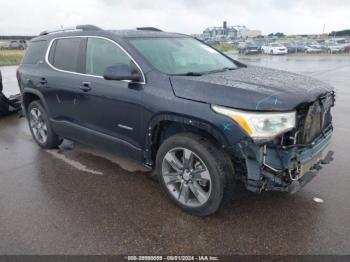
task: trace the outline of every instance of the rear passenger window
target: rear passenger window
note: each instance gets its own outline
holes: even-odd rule
[[[74,72],[79,72],[79,62],[80,52],[84,38],[64,38],[55,40],[51,47],[49,58],[49,62],[55,67],[62,70]]]
[[[24,64],[36,64],[40,61],[44,60],[44,58],[46,51],[46,47],[47,41],[36,41],[34,42],[30,42],[29,46],[23,58],[21,63]]]
[[[125,64],[129,66],[133,66],[133,62],[125,52],[119,47],[115,44],[110,41],[104,39],[96,38],[88,38],[86,54],[86,74],[101,76],[107,67],[118,64]]]

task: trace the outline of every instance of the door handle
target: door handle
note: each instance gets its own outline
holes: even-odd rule
[[[91,82],[84,82],[80,85],[80,89],[85,92],[87,92],[91,90],[90,83]]]
[[[40,77],[39,83],[42,85],[46,85],[48,83],[46,79],[47,78],[42,77],[41,79]]]

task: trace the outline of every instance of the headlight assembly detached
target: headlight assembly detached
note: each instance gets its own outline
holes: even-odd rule
[[[238,110],[215,105],[210,106],[215,112],[229,117],[235,121],[255,140],[266,140],[271,139],[294,128],[296,123],[296,115],[295,111],[291,112],[251,112]]]

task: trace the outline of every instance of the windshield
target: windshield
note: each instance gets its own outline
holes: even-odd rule
[[[153,66],[161,72],[166,74],[173,75],[189,74],[198,75],[211,72],[237,68],[235,63],[212,48],[192,38],[134,38],[129,41]]]

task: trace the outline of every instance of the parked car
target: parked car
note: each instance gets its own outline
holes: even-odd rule
[[[319,53],[323,51],[321,47],[317,45],[309,45],[305,47],[305,52],[308,53]]]
[[[285,46],[287,49],[288,53],[297,53],[298,51],[298,49],[296,45],[291,43],[286,43],[282,45]]]
[[[288,53],[288,49],[284,46],[276,43],[271,43],[273,44],[270,44],[262,46],[262,49],[263,53],[267,54],[276,55],[282,54],[286,54]]]
[[[185,211],[202,216],[212,214],[235,193],[235,183],[241,181],[247,190],[258,193],[262,191],[296,192],[316,175],[321,166],[332,161],[332,152],[325,154],[333,132],[331,112],[334,102],[334,91],[330,85],[309,77],[261,67],[246,65],[231,58],[192,37],[181,34],[169,33],[150,28],[124,31],[106,31],[93,26],[77,26],[77,30],[46,32],[32,40],[18,70],[18,82],[23,95],[22,103],[34,141],[41,147],[47,149],[59,146],[63,138],[100,147],[138,161],[157,173],[160,185],[169,199]],[[130,184],[129,192],[137,195],[137,189]],[[282,47],[275,45],[271,50],[281,52]]]
[[[345,38],[335,38],[337,39],[332,39],[331,42],[332,43],[336,45],[339,45],[344,47],[345,48],[350,42],[350,40]]]
[[[337,53],[345,51],[345,47],[344,45],[334,44],[329,44],[327,47],[327,52],[330,53]]]
[[[7,49],[8,45],[8,43],[4,41],[1,41],[0,44],[0,50],[3,49]]]
[[[348,53],[350,52],[350,44],[349,44],[345,47],[344,51]]]
[[[288,53],[292,53],[305,52],[305,45],[303,45],[299,43],[295,43],[291,42],[293,43],[283,43],[283,47],[284,46],[287,48],[288,52]]]
[[[327,46],[325,43],[321,43],[320,45],[319,43],[320,49],[321,47],[322,52],[327,52],[328,47]]]
[[[12,40],[14,41],[10,41],[8,48],[11,49],[26,49],[27,45],[25,40]]]
[[[248,55],[251,54],[256,54],[260,53],[259,47],[253,44],[253,43],[249,43],[243,46],[239,46],[238,50],[240,54]]]

